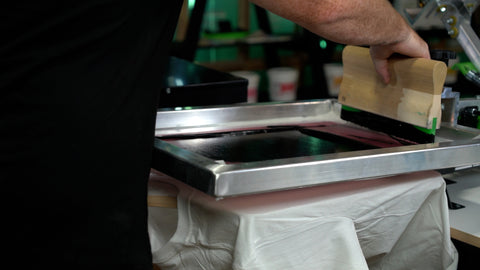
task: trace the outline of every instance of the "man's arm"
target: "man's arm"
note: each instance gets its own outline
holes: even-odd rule
[[[292,21],[318,35],[335,42],[354,45],[369,45],[372,57],[377,71],[386,83],[390,80],[387,68],[387,60],[394,52],[412,57],[430,58],[428,46],[409,26],[399,13],[395,10],[389,2],[385,0],[262,0],[250,0],[254,3],[276,14]]]

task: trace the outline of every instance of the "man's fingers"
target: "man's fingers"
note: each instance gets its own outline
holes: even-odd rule
[[[376,71],[380,76],[382,80],[385,84],[388,84],[390,81],[390,76],[388,68],[388,61],[384,59],[373,59],[373,61]]]
[[[389,58],[392,53],[392,51],[386,46],[371,46],[370,49],[370,54],[376,71],[380,76],[382,80],[387,85],[390,81],[390,76],[388,68],[388,63],[387,59]]]
[[[426,58],[430,58],[428,46],[416,33],[412,31],[410,36],[403,41],[396,43],[392,44],[380,45],[374,45],[370,46],[370,54],[376,70],[379,75],[384,83],[390,83],[390,76],[388,68],[388,59],[393,53],[397,53],[408,56],[413,57]]]

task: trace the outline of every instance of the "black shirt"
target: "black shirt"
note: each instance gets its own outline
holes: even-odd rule
[[[149,172],[157,98],[172,36],[176,25],[181,4],[180,0],[162,1],[148,0],[20,1],[0,5],[0,124],[0,177],[5,214],[9,242],[3,242],[9,247],[9,254],[18,255],[37,264],[43,262],[63,262],[69,265],[90,265],[118,264],[126,267],[137,266],[141,269],[151,267],[151,261],[146,221],[146,185]]]

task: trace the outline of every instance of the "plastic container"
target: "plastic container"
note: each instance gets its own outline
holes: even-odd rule
[[[267,75],[269,83],[269,96],[271,101],[294,101],[296,100],[298,80],[299,74],[298,70],[290,67],[275,67],[267,70]]]
[[[324,70],[327,83],[328,91],[329,96],[332,97],[339,97],[338,96],[343,75],[343,68],[342,64],[338,63],[330,63],[328,64],[324,64]]]
[[[248,80],[248,87],[247,102],[250,103],[256,103],[258,100],[258,89],[260,78],[260,76],[256,73],[252,71],[234,71],[230,73],[237,77],[239,77],[244,78]]]

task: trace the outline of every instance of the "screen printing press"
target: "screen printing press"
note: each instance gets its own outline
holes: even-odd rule
[[[451,244],[445,181],[437,170],[470,167],[480,164],[480,132],[475,129],[446,124],[437,131],[435,142],[426,144],[413,144],[382,133],[374,132],[342,120],[339,115],[340,106],[334,99],[302,102],[205,107],[186,110],[158,111],[154,156],[149,192],[150,217],[149,225],[154,263],[165,269],[235,269],[456,269],[457,257],[455,247]]]

